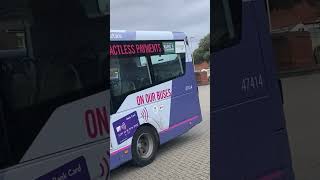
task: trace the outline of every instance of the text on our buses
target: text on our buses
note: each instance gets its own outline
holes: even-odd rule
[[[141,105],[150,103],[161,100],[165,99],[169,97],[171,97],[172,93],[171,94],[171,89],[169,89],[171,88],[159,91],[148,93],[144,95],[138,95],[136,98],[137,105]]]

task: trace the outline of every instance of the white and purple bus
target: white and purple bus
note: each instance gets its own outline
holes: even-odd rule
[[[198,95],[198,89],[194,72],[194,67],[188,43],[187,36],[183,33],[178,32],[154,31],[138,31],[134,32],[122,31],[111,31],[110,37],[110,47],[109,51],[110,55],[111,99],[110,138],[111,142],[110,161],[111,170],[130,160],[137,166],[144,166],[150,163],[154,160],[158,147],[162,144],[178,136],[183,134],[196,125],[201,122],[202,119]]]

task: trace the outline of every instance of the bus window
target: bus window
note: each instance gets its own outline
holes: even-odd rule
[[[25,49],[26,47],[25,37],[25,33],[23,29],[18,27],[12,26],[11,27],[5,24],[1,24],[0,31],[0,40],[1,38],[0,45],[0,51],[13,50],[18,50]]]
[[[146,57],[130,57],[128,58],[112,58],[111,60],[111,64],[110,68],[112,69],[110,76],[112,77],[111,82],[112,80],[112,91],[114,96],[120,96],[127,93],[134,91],[138,89],[142,89],[149,86],[151,83],[151,79],[149,69],[146,63]]]
[[[4,95],[1,100],[5,103],[11,107],[18,108],[29,106],[31,102],[34,94],[27,94],[35,89],[34,83],[34,66],[30,62],[30,58],[27,58],[27,50],[25,33],[24,28],[22,24],[16,20],[9,21],[0,22],[0,40],[0,80],[2,84],[7,84],[4,86],[0,86],[0,95]],[[20,92],[22,88],[24,91]],[[14,70],[13,68],[18,68]]]
[[[182,55],[178,54],[170,54],[166,55],[159,55],[151,56],[151,59],[154,77],[155,78],[155,82],[158,83],[164,82],[171,79],[175,78],[184,74],[184,69],[182,59]]]
[[[112,96],[118,98],[114,98],[118,102],[113,102],[116,110],[120,106],[120,102],[130,93],[149,87],[151,84],[151,77],[150,70],[147,63],[147,59],[144,55],[139,57],[125,57],[121,58],[115,57],[111,58],[110,64],[111,90]]]
[[[213,15],[214,19],[213,26],[213,33],[214,31],[212,38],[211,48],[213,51],[217,51],[234,45],[240,42],[241,38],[241,32],[242,34],[241,28],[242,20],[241,22],[242,16],[242,1],[226,0],[217,0],[219,1],[214,1],[214,6]]]

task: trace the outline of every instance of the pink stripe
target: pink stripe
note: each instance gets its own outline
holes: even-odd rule
[[[123,151],[129,148],[131,145],[127,145],[129,146],[126,146],[115,151],[110,154],[113,155],[114,155],[120,152],[121,151]]]
[[[198,118],[200,116],[196,115],[198,116],[195,116],[186,120],[185,120],[170,127],[160,132],[161,133],[162,133],[175,128],[179,126],[194,120]]]
[[[272,180],[277,178],[281,178],[283,176],[283,172],[281,171],[275,171],[277,172],[273,172],[273,173],[268,175],[261,178],[258,179],[260,180]]]

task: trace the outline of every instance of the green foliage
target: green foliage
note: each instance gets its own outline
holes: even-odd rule
[[[210,60],[210,33],[205,36],[205,37],[201,39],[199,43],[199,47],[193,52],[193,57],[195,64],[199,64],[205,61],[209,62]]]

